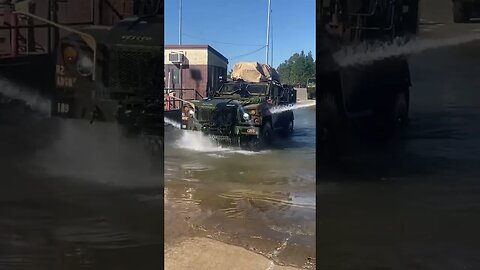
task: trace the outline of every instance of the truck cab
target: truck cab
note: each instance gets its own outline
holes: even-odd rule
[[[389,44],[401,37],[403,41],[417,34],[418,28],[418,0],[367,0],[363,1],[351,0],[336,1],[330,0],[322,0],[318,6],[319,12],[317,19],[317,63],[316,73],[317,79],[321,85],[317,98],[317,110],[319,110],[317,121],[318,135],[321,139],[321,143],[327,155],[338,154],[344,146],[343,139],[359,132],[377,140],[390,140],[408,120],[409,91],[411,86],[410,73],[407,58],[402,56],[383,59],[366,64],[355,64],[344,66],[340,65],[335,58],[336,54],[344,49],[359,46],[368,47],[373,50],[377,44]],[[354,50],[349,50],[352,55]]]
[[[453,0],[453,19],[455,23],[468,23],[472,18],[476,17],[480,17],[480,1],[478,0]]]
[[[307,91],[307,99],[315,99],[316,97],[316,78],[311,78],[307,80],[307,85],[306,83]]]
[[[53,99],[53,114],[58,117],[91,119],[89,121],[117,121],[127,126],[130,131],[141,131],[142,123],[153,122],[146,119],[151,114],[145,112],[159,112],[158,107],[163,108],[162,102],[163,94],[163,21],[160,15],[154,15],[136,16],[126,18],[113,26],[92,26],[82,29],[80,33],[73,33],[62,38],[59,42],[57,54],[56,77],[56,87]],[[163,114],[155,118],[163,118]]]

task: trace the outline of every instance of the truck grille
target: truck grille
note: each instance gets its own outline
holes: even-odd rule
[[[198,111],[197,117],[198,121],[204,122],[208,122],[213,121],[213,117],[215,109],[216,108],[200,108]]]
[[[109,86],[115,89],[126,91],[147,90],[154,90],[160,87],[159,83],[163,80],[162,75],[163,62],[162,61],[163,52],[162,47],[136,46],[117,45],[112,47],[110,52],[109,79]]]
[[[234,108],[226,108],[222,109],[214,108],[200,108],[198,111],[197,117],[198,121],[203,122],[208,122],[208,125],[230,125],[234,123],[235,121],[236,113],[236,109]]]
[[[221,125],[232,125],[235,121],[235,113],[236,111],[232,108],[226,108],[222,110],[216,110],[213,116],[213,120],[216,124]]]

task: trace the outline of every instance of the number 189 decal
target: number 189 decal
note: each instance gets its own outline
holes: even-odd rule
[[[64,114],[69,113],[69,104],[63,103],[57,103],[57,112],[60,113]]]

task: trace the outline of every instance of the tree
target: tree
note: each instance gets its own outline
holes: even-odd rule
[[[299,53],[295,53],[287,60],[283,63],[278,66],[277,70],[280,76],[282,83],[297,86],[305,87],[308,79],[315,76],[315,59],[314,61],[311,51],[306,54],[302,51]]]

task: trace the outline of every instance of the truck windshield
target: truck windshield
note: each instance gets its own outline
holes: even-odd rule
[[[218,94],[223,95],[229,95],[234,94],[241,91],[242,89],[241,85],[239,84],[223,84],[221,88],[219,89]]]
[[[252,95],[265,95],[267,92],[267,85],[263,84],[259,85],[260,84],[248,84],[246,88],[247,92]]]

